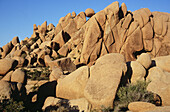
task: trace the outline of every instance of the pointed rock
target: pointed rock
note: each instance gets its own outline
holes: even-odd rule
[[[121,9],[125,18],[126,15],[127,13],[127,7],[125,3],[122,3],[121,5]]]
[[[12,45],[15,46],[18,42],[19,44],[19,38],[17,36],[13,38],[12,41]]]
[[[72,17],[75,18],[76,16],[76,14],[74,10],[72,13]]]
[[[85,33],[85,37],[82,51],[81,55],[80,62],[87,64],[88,62],[88,58],[89,60],[90,55],[92,52],[94,48],[94,46],[97,42],[98,40],[101,36],[101,32],[97,22],[95,18],[93,17],[88,21],[90,26],[87,27],[89,28]]]

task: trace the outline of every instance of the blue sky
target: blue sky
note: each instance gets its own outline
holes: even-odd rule
[[[20,40],[22,40],[26,37],[30,37],[32,35],[33,31],[33,24],[41,25],[44,21],[47,21],[47,24],[52,23],[56,26],[60,18],[64,16],[68,13],[70,13],[74,11],[78,14],[79,12],[84,11],[88,8],[92,8],[96,12],[102,10],[107,6],[113,2],[115,1],[113,0],[0,0],[0,47],[1,47],[11,41],[13,37],[18,36]],[[133,11],[137,10],[141,8],[148,8],[152,11],[157,11],[166,12],[170,13],[170,0],[118,0],[119,4],[123,3],[123,2],[127,5],[127,9],[131,11]]]

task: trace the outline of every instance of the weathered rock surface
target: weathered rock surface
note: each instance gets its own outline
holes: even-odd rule
[[[153,67],[155,68],[151,68],[149,71],[148,78],[147,76],[148,80],[152,80],[151,81],[148,86],[147,89],[147,90],[157,94],[161,97],[163,107],[164,106],[169,106],[170,104],[169,97],[170,99],[169,93],[170,95],[170,74],[169,72],[165,72],[161,69],[158,67]]]
[[[142,53],[137,59],[136,61],[137,61],[147,69],[151,66],[152,61],[150,55],[146,53]]]
[[[86,85],[89,75],[89,68],[86,66],[82,66],[84,67],[81,67],[67,76],[65,78],[61,79],[58,80],[58,84],[56,88],[56,96],[61,98],[70,99],[76,99],[83,98],[84,96],[84,89]]]
[[[143,112],[152,110],[156,108],[157,107],[153,104],[146,102],[133,102],[128,105],[128,109],[133,112]]]
[[[26,77],[24,72],[20,69],[17,69],[12,73],[11,78],[11,82],[13,82],[26,83],[23,81],[26,81]]]
[[[148,112],[169,112],[170,110],[170,106],[165,106],[161,107],[157,107],[149,111],[145,111]]]
[[[78,110],[82,112],[82,111],[87,112],[89,112],[91,109],[91,105],[85,98],[82,98],[78,99],[70,100],[69,103],[71,107],[76,106],[78,107]]]
[[[132,71],[131,82],[134,83],[139,80],[142,80],[143,81],[146,74],[146,71],[144,67],[137,61],[131,61],[131,67]]]
[[[10,59],[0,59],[0,73],[1,75],[5,75],[8,71],[17,65],[18,64],[14,61],[16,60]]]
[[[114,54],[108,54],[102,57],[97,60],[95,65],[90,68],[90,76],[87,82],[86,86],[84,90],[84,95],[87,100],[92,104],[92,108],[100,108],[102,105],[106,107],[113,106],[113,103],[118,86],[120,82],[120,80],[122,76],[126,71],[127,68],[126,67],[124,57],[120,54],[112,53]]]
[[[61,76],[63,75],[63,72],[61,68],[59,68],[55,67],[52,71],[49,77],[49,81],[57,81],[60,77]]]
[[[62,99],[60,99],[53,97],[47,97],[44,102],[44,104],[42,108],[42,110],[44,110],[48,107],[50,106],[54,106]]]
[[[0,78],[2,78],[0,82],[5,85],[0,86],[7,96],[11,94],[10,85],[7,81],[12,82],[12,88],[15,88],[19,90],[15,95],[21,94],[21,92],[25,85],[26,76],[28,75],[36,78],[35,74],[38,74],[44,72],[50,75],[44,78],[49,78],[50,81],[31,81],[29,80],[26,86],[27,94],[31,94],[34,87],[39,87],[38,92],[39,93],[32,98],[35,104],[41,103],[40,108],[44,102],[46,97],[52,96],[56,96],[61,98],[68,99],[75,104],[79,106],[80,110],[88,110],[87,108],[91,103],[93,108],[100,108],[102,105],[106,107],[113,106],[113,102],[119,85],[126,76],[132,76],[125,80],[127,84],[128,80],[135,83],[138,80],[151,80],[147,89],[159,95],[162,100],[162,104],[169,106],[170,104],[169,100],[170,88],[170,44],[170,14],[162,12],[151,12],[148,8],[144,8],[134,11],[135,12],[128,11],[127,6],[123,2],[120,7],[118,2],[116,1],[100,11],[95,13],[93,9],[88,8],[87,10],[83,11],[76,15],[74,11],[61,18],[55,27],[52,23],[48,24],[46,20],[42,25],[33,24],[33,35],[29,38],[27,37],[23,40],[19,41],[19,37],[15,37],[8,43],[0,48]],[[47,72],[42,70],[38,71],[32,76],[30,71],[21,72],[21,67],[28,69],[36,68],[39,67],[50,68]],[[48,106],[56,98],[52,98],[50,103],[46,103]],[[142,108],[143,104],[138,107]],[[86,17],[90,17],[87,21]],[[42,76],[42,74],[37,78]]]
[[[154,59],[157,67],[159,67],[165,71],[170,72],[170,66],[169,68],[170,64],[170,55],[166,56],[157,57]]]
[[[5,99],[5,96],[7,99],[11,98],[12,91],[11,86],[11,84],[10,83],[6,81],[0,80],[0,92],[1,98],[0,99]]]

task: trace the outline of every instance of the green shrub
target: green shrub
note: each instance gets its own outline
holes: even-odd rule
[[[153,93],[147,91],[146,89],[149,83],[150,82],[142,81],[138,81],[137,83],[133,84],[128,84],[128,85],[124,87],[120,87],[117,93],[117,98],[115,102],[115,105],[119,107],[118,108],[127,110],[128,105],[130,102],[141,101],[147,102],[154,103],[154,97]]]
[[[21,101],[15,101],[12,99],[3,99],[2,101],[1,99],[0,106],[0,111],[3,112],[23,112],[25,107],[24,108],[24,103]]]
[[[35,85],[31,88],[32,90],[32,92],[38,92],[39,86],[40,85],[33,84]]]
[[[94,109],[90,111],[92,112],[112,112],[112,111],[111,107],[106,107],[102,105],[100,109]]]
[[[40,70],[35,69],[32,71],[23,69],[23,71],[25,71],[29,79],[34,80],[49,80],[49,76],[51,72],[49,69],[49,67],[40,67]]]
[[[51,72],[49,69],[49,67],[42,67],[41,70],[42,70],[41,75],[46,77],[50,77],[49,76]]]
[[[46,107],[45,112],[79,112],[78,107],[76,106],[71,107],[69,104],[70,103],[66,100],[62,100],[60,101],[54,106],[52,106]]]

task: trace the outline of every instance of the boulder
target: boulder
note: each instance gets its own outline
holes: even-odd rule
[[[79,29],[84,25],[86,21],[86,17],[84,12],[80,12],[74,19],[74,21],[75,21],[77,25],[77,29]]]
[[[102,44],[106,47],[107,51],[103,51],[102,49],[102,54],[106,53],[107,55],[107,52],[112,53],[114,52],[114,48],[113,45],[115,42],[114,36],[112,30],[111,32],[111,28],[107,20],[106,22],[104,31],[104,35],[103,38],[104,44]],[[103,46],[102,48],[104,49]]]
[[[104,11],[105,10],[101,10],[101,11],[95,14],[95,17],[97,21],[100,25],[100,26],[102,29],[103,31],[104,29],[104,28],[106,21],[106,15]]]
[[[151,110],[156,108],[156,106],[154,104],[146,102],[132,102],[128,105],[128,109],[133,112],[143,112]]]
[[[17,36],[13,38],[12,41],[12,45],[15,46],[18,42],[19,44],[19,38]]]
[[[144,78],[146,74],[146,70],[145,69],[139,62],[135,61],[131,61],[130,66],[131,64],[132,74],[131,79],[131,83],[135,83],[139,80],[144,80]]]
[[[141,29],[144,25],[144,24],[142,16],[137,12],[133,12],[133,15],[134,21],[138,23]]]
[[[4,58],[5,58],[5,56],[9,53],[12,48],[12,47],[11,43],[12,45],[11,41],[10,43],[8,43],[2,47],[3,51],[1,54],[1,57]]]
[[[137,28],[139,25],[139,23],[135,21],[133,21],[129,27],[127,36],[131,35]]]
[[[39,65],[45,65],[44,59],[45,55],[47,55],[51,54],[51,49],[50,49],[47,47],[46,47],[38,53],[37,61]]]
[[[1,75],[5,75],[9,70],[15,68],[16,67],[18,63],[14,60],[12,59],[10,59],[6,58],[8,59],[0,59],[0,73]]]
[[[58,51],[58,52],[61,56],[65,56],[66,57],[69,51],[69,48],[67,44],[64,44]]]
[[[73,72],[75,69],[76,71],[76,66],[75,65],[71,60],[71,58],[67,57],[65,58],[61,58],[50,62],[47,64],[51,67],[50,68],[56,67],[60,68],[64,71]]]
[[[85,37],[82,50],[80,60],[81,63],[87,64],[89,59],[90,55],[95,48],[94,46],[95,46],[101,36],[101,33],[100,28],[95,18],[96,17],[92,17],[88,22],[89,23],[85,25],[89,25],[86,27],[89,27],[87,31],[85,33]]]
[[[20,57],[22,54],[22,50],[17,50],[14,52],[14,56],[16,56]]]
[[[43,24],[42,22],[41,28],[40,26],[39,33],[43,36],[45,36],[45,34],[47,30],[47,22],[46,20]]]
[[[38,28],[36,24],[33,24],[33,31],[36,32],[34,31],[38,30]],[[25,39],[24,38],[24,40],[25,40]]]
[[[74,10],[72,13],[72,17],[75,18],[76,16],[76,14]]]
[[[140,27],[137,27],[134,32],[130,35],[129,35],[124,43],[124,44],[121,49],[120,53],[124,55],[126,60],[127,61],[131,61],[136,60],[134,53],[138,51],[141,51],[143,48],[143,44],[142,33],[140,29]]]
[[[16,82],[23,83],[27,83],[25,82],[26,80],[26,75],[21,69],[17,69],[12,73],[11,78],[11,82]]]
[[[45,46],[51,47],[51,43],[53,42],[50,41],[46,41],[42,43],[41,43],[39,47],[39,49],[44,49]]]
[[[48,47],[52,49],[59,49],[55,47],[58,47],[55,41],[46,41],[44,42],[39,45],[39,49],[45,49],[43,48]]]
[[[163,19],[162,15],[158,12],[152,12],[153,16],[154,28],[154,32],[159,35],[161,35],[163,30]]]
[[[54,29],[56,27],[51,23],[47,26],[47,30],[50,31]]]
[[[16,57],[11,58],[17,61],[18,63],[17,67],[20,67],[27,66],[27,64],[24,58],[23,57],[19,57],[15,56]]]
[[[145,39],[149,40],[153,38],[153,29],[150,22],[149,22],[142,28],[143,38],[144,39]]]
[[[44,110],[50,106],[54,106],[62,99],[60,99],[53,97],[47,97],[45,100],[44,104],[42,108],[42,110]]]
[[[63,29],[64,33],[63,36],[65,40],[66,43],[71,37],[72,37],[76,34],[74,33],[78,31],[76,22],[72,19],[73,20],[70,20],[69,24]]]
[[[62,27],[60,23],[58,23],[54,31],[54,35],[57,35],[62,29]]]
[[[151,93],[155,93],[158,94],[161,98],[163,107],[164,106],[169,106],[170,104],[170,100],[169,102],[170,96],[169,97],[170,91],[170,83],[166,83],[163,81],[162,80],[162,79],[155,81],[151,81],[151,84],[150,82],[147,88],[147,90],[153,92]]]
[[[83,92],[87,82],[89,75],[89,68],[86,66],[82,66],[84,67],[81,67],[76,70],[67,76],[65,78],[61,79],[58,80],[58,84],[56,88],[56,97],[58,97],[66,99],[75,99],[84,98],[84,92]]]
[[[132,19],[132,15],[129,13],[125,18],[125,19],[122,25],[122,28],[127,29],[128,29],[131,23]]]
[[[84,95],[87,100],[92,104],[92,107],[97,109],[101,108],[102,104],[105,107],[111,107],[113,106],[113,102],[115,98],[116,92],[120,82],[122,76],[127,70],[124,57],[123,56],[123,55],[116,53],[110,53],[112,54],[107,54],[102,57],[101,57],[96,61],[95,65],[90,67],[90,73],[89,78],[85,87],[84,91]]]
[[[72,108],[74,106],[78,107],[79,112],[90,112],[91,106],[89,102],[84,98],[79,98],[81,99],[77,99],[69,100],[69,104]]]
[[[157,67],[159,67],[165,71],[170,72],[170,66],[169,68],[170,64],[170,55],[166,56],[163,56],[157,57],[153,59],[155,62]]]
[[[71,38],[64,34],[66,33],[62,30],[59,32],[58,33],[53,39],[53,42],[55,42],[60,45],[59,46],[60,48]]]
[[[33,88],[36,86],[39,87],[44,84],[50,81],[46,80],[39,80],[41,81],[35,80],[29,80],[28,78],[27,83],[27,85],[25,85],[27,92],[28,95],[30,92],[34,92]]]
[[[145,111],[146,112],[170,112],[170,106],[165,106],[161,107],[157,107],[152,109],[153,110]]]
[[[89,8],[85,10],[85,13],[86,17],[92,17],[95,13],[93,9]]]
[[[106,14],[109,14],[109,10],[110,11],[114,13],[114,16],[118,16],[119,8],[119,3],[120,2],[116,1],[106,7],[104,10]]]
[[[8,82],[11,81],[11,77],[14,71],[11,71],[7,73],[1,80],[8,81]]]
[[[153,50],[153,46],[154,44],[153,39],[149,39],[151,40],[143,40],[144,48],[145,51],[149,51],[149,52]]]
[[[121,9],[123,13],[124,18],[125,17],[127,13],[127,7],[125,3],[122,3],[121,5]]]
[[[12,92],[11,85],[9,82],[2,80],[0,80],[0,97],[1,95],[0,99],[5,99],[6,96],[6,99],[10,99],[11,97]]]
[[[151,68],[149,71],[149,73],[147,79],[148,80],[152,81],[148,84],[147,90],[157,94],[161,97],[163,107],[164,106],[169,106],[170,104],[170,100],[169,102],[170,96],[167,94],[170,94],[170,74],[169,72],[165,72],[161,69],[158,67],[153,67],[155,68]]]
[[[137,61],[147,69],[151,66],[152,61],[150,55],[147,53],[143,53],[137,58],[136,62]]]
[[[60,18],[59,23],[60,23],[62,28],[65,28],[69,23],[72,19],[71,13],[69,13],[64,17]]]
[[[44,57],[44,61],[46,66],[49,66],[49,64],[52,60],[50,56],[49,55],[45,55]]]
[[[156,81],[161,79],[161,77],[165,77],[165,74],[161,68],[157,67],[151,67],[153,68],[149,69],[147,79],[149,81]]]
[[[22,45],[24,46],[20,49],[25,52],[28,51],[29,51],[29,47],[26,45]]]
[[[63,72],[61,68],[59,68],[55,67],[52,71],[49,77],[49,81],[57,81],[59,79],[62,74],[63,76]]]

